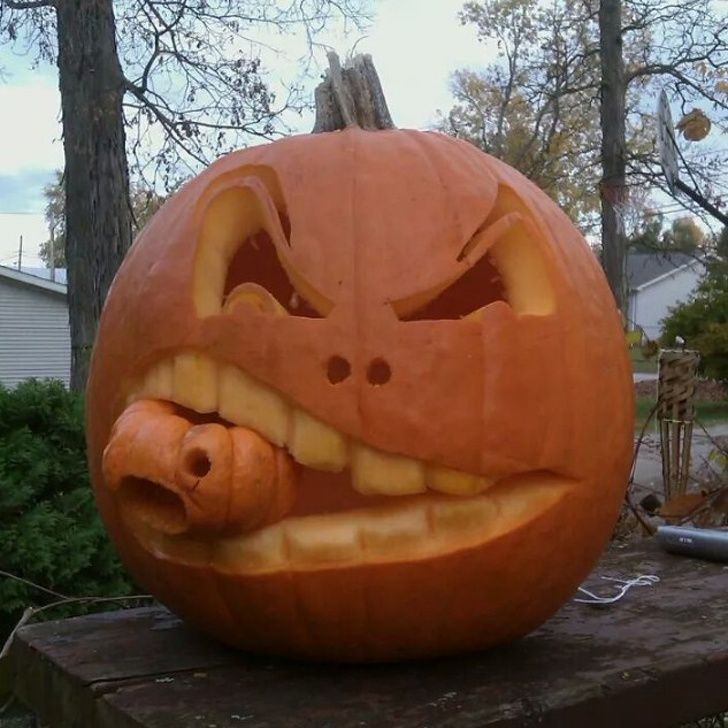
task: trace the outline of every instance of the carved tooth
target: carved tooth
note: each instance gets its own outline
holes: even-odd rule
[[[425,491],[425,476],[423,463],[413,459],[397,455],[384,453],[362,445],[355,445],[352,452],[352,484],[355,490],[366,495],[376,494],[401,495],[420,493]]]
[[[214,548],[213,561],[217,569],[225,572],[236,573],[265,570],[284,566],[287,562],[285,538],[283,530],[280,526],[271,526],[241,537],[218,540]]]
[[[427,471],[427,484],[429,488],[436,491],[453,495],[471,496],[481,493],[490,487],[496,481],[492,479],[449,468],[430,466]]]
[[[346,467],[348,460],[347,440],[344,436],[331,427],[303,411],[296,409],[293,414],[288,445],[290,453],[296,461],[304,465],[318,469],[339,472]]]
[[[348,518],[342,515],[333,519],[329,516],[310,516],[287,523],[285,530],[288,554],[292,564],[300,566],[359,561],[361,557],[361,544],[355,516]]]
[[[221,417],[236,424],[251,428],[278,446],[285,445],[289,425],[290,407],[277,392],[233,366],[224,365],[220,367],[219,388],[219,403],[218,410]]]
[[[217,365],[213,360],[202,354],[195,352],[186,352],[176,356],[174,361],[173,382],[173,401],[201,413],[214,412],[217,408]]]
[[[174,382],[174,359],[167,359],[161,361],[156,364],[147,372],[142,390],[145,397],[164,400],[171,400],[173,396]]]
[[[530,519],[535,512],[544,511],[562,498],[568,490],[568,482],[553,475],[538,473],[529,473],[519,476],[516,489],[499,488],[489,495],[498,511],[498,526],[504,531],[511,529]]]
[[[465,500],[444,500],[430,505],[430,518],[436,535],[451,534],[462,535],[467,532],[477,532],[479,536],[485,535],[496,527],[498,518],[498,508],[494,501],[486,496],[484,497]]]
[[[362,522],[361,529],[361,537],[367,558],[381,555],[390,557],[397,553],[405,553],[410,554],[417,550],[426,549],[429,543],[428,539],[429,525],[426,505],[422,504],[418,507],[409,507],[386,511],[372,510]]]

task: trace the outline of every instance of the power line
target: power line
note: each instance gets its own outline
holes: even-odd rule
[[[39,216],[43,216],[45,214],[44,211],[32,212],[34,211],[0,211],[0,214],[7,215]]]

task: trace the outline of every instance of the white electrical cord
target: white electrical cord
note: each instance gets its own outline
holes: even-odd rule
[[[582,586],[577,589],[583,594],[587,595],[588,599],[582,598],[574,598],[573,601],[584,604],[599,605],[605,605],[615,603],[623,597],[632,586],[652,586],[660,581],[659,577],[655,575],[639,575],[638,577],[627,580],[603,576],[600,579],[621,585],[617,594],[610,597],[603,597],[597,595]]]

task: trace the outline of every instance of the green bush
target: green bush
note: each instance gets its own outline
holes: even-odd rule
[[[663,322],[662,341],[665,346],[672,345],[677,335],[685,339],[687,347],[697,349],[701,354],[701,369],[707,376],[720,380],[728,381],[728,261],[718,261],[710,266],[707,274],[692,297],[685,303],[670,309],[670,313]]]
[[[112,596],[129,594],[131,586],[108,540],[95,507],[86,465],[82,398],[68,391],[60,382],[28,381],[11,390],[0,386],[0,569],[69,596]],[[25,607],[45,604],[54,599],[31,587],[0,575],[0,638],[15,624]],[[53,615],[58,617],[65,612],[58,610]]]

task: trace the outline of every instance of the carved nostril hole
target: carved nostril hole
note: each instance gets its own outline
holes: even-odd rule
[[[376,386],[385,384],[391,379],[391,369],[388,363],[383,358],[376,358],[371,361],[367,369],[367,378],[369,383]]]
[[[327,376],[330,383],[335,384],[342,382],[348,378],[351,374],[351,365],[346,359],[338,355],[334,355],[329,360],[327,366]]]
[[[191,449],[185,456],[184,464],[185,470],[195,477],[202,478],[208,474],[211,468],[211,463],[206,453],[200,449]]]

